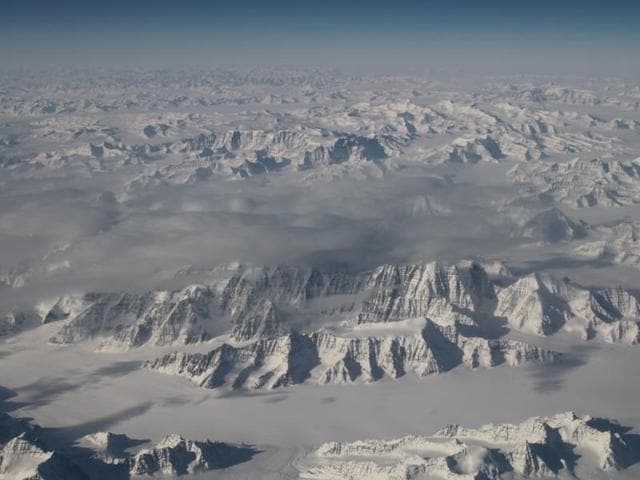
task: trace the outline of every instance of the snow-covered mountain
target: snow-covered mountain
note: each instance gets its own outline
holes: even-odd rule
[[[334,384],[371,382],[386,377],[397,378],[409,373],[421,376],[444,372],[460,365],[467,368],[490,367],[502,364],[516,366],[524,362],[552,362],[559,354],[519,342],[506,340],[488,340],[482,337],[462,335],[456,326],[442,327],[427,319],[426,324],[417,334],[409,335],[361,336],[338,336],[322,332],[303,334],[295,332],[279,337],[261,340],[239,347],[224,344],[205,354],[172,353],[146,364],[147,368],[167,374],[184,376],[201,387],[214,388],[228,385],[235,389],[269,389],[308,381],[320,384]]]
[[[624,220],[613,225],[607,225],[599,227],[594,231],[594,237],[576,246],[573,250],[579,255],[600,260],[609,261],[613,263],[634,266],[640,265],[640,237],[638,223]]]
[[[0,422],[0,479],[57,479],[200,478],[280,480],[284,478],[474,478],[637,478],[637,438],[629,430],[600,419],[567,414],[532,418],[519,425],[490,425],[473,430],[451,425],[432,436],[351,442],[355,439],[399,437],[456,419],[479,426],[491,418],[519,419],[556,409],[590,411],[640,426],[635,371],[640,340],[640,255],[637,206],[640,201],[640,86],[635,79],[517,75],[374,74],[282,67],[226,70],[48,69],[41,74],[2,70],[0,84],[0,409],[22,420]],[[258,445],[264,456],[248,445],[205,441],[208,437]],[[28,417],[47,428],[29,427]]]
[[[88,293],[84,295],[60,297],[52,306],[40,307],[39,315],[44,323],[57,322],[63,324],[50,341],[57,344],[70,344],[89,341],[101,350],[137,348],[146,345],[185,345],[207,341],[228,332],[232,341],[240,344],[265,339],[287,343],[291,327],[309,335],[321,328],[341,325],[356,336],[360,328],[428,320],[442,327],[466,328],[475,335],[480,335],[494,317],[503,318],[512,329],[540,335],[549,335],[561,330],[572,332],[585,340],[593,338],[608,342],[638,343],[640,308],[636,292],[616,287],[602,289],[588,288],[544,274],[534,274],[495,283],[479,263],[467,262],[451,265],[434,262],[414,265],[386,265],[361,274],[329,273],[307,268],[282,266],[272,268],[234,267],[223,277],[175,291],[153,291],[143,294]],[[16,320],[35,313],[10,313],[6,327],[19,328]],[[311,343],[323,343],[321,334]]]
[[[348,81],[325,74],[323,83],[316,83],[317,72],[311,73],[307,83],[294,83],[274,94],[272,84],[255,84],[246,74],[212,72],[203,76],[195,74],[153,81],[158,91],[138,93],[139,83],[115,76],[106,79],[99,92],[81,78],[63,95],[55,94],[46,85],[35,86],[37,94],[26,97],[18,85],[8,81],[7,93],[0,110],[11,119],[27,114],[37,118],[33,136],[7,136],[0,145],[5,154],[0,165],[13,174],[37,175],[64,169],[79,169],[85,173],[127,171],[125,184],[116,189],[130,196],[166,184],[187,184],[219,178],[242,178],[283,171],[298,172],[304,177],[367,172],[378,175],[403,163],[426,159],[431,163],[470,164],[508,160],[544,162],[545,157],[581,153],[615,154],[624,151],[614,133],[633,131],[638,121],[623,116],[606,119],[579,111],[587,107],[613,106],[624,111],[634,108],[634,91],[615,85],[597,91],[570,86],[493,84],[491,89],[471,93],[464,91],[452,92],[433,81],[412,79],[414,85],[403,95],[378,88],[376,77]],[[43,150],[41,145],[16,156],[17,146],[36,142],[40,130],[46,130],[51,148]],[[118,123],[105,125],[103,118],[112,115]],[[578,200],[583,205],[595,200],[588,195]],[[420,90],[436,90],[429,96]],[[224,116],[217,109],[227,108]]]
[[[640,201],[640,164],[637,159],[627,160],[612,158],[585,158],[578,157],[562,162],[541,162],[517,165],[509,172],[509,176],[518,184],[523,186],[523,192],[536,192],[531,194],[551,197],[555,201],[575,208],[606,207],[633,205]]]
[[[560,280],[547,275],[533,274],[521,278],[498,293],[498,302],[495,314],[507,319],[509,325],[515,329],[539,335],[549,335],[561,329],[578,335],[584,339],[596,338],[607,342],[633,344],[640,342],[640,325],[639,321],[640,307],[637,294],[621,288],[598,289],[586,288],[566,280]]]
[[[128,459],[129,470],[132,477],[145,476],[168,476],[172,477],[204,472],[211,470],[224,468],[250,459],[253,453],[251,448],[231,445],[220,442],[203,441],[203,442],[187,440],[179,435],[174,434],[166,437],[151,448],[139,450],[135,455]]]
[[[8,480],[83,480],[90,478],[77,467],[69,462],[65,457],[61,456],[54,451],[48,451],[39,445],[37,440],[31,438],[26,432],[8,441],[0,451],[0,478]]]
[[[555,243],[555,242],[566,241],[583,238],[587,235],[588,226],[583,222],[578,222],[574,221],[565,214],[559,208],[552,208],[535,215],[525,223],[518,233],[519,236],[537,241]]]
[[[446,426],[431,436],[412,436],[391,440],[367,440],[352,442],[333,442],[325,443],[309,455],[301,466],[301,479],[378,479],[382,480],[436,478],[459,479],[487,479],[520,478],[565,478],[566,474],[574,478],[592,478],[593,473],[610,472],[623,468],[637,460],[638,453],[635,447],[625,439],[624,430],[618,425],[606,420],[567,412],[549,417],[533,417],[519,424],[488,424],[474,430],[457,425]]]
[[[99,431],[83,436],[78,442],[81,448],[71,448],[67,445],[59,444],[59,440],[40,427],[2,414],[1,422],[3,429],[0,439],[0,480],[80,480],[146,478],[173,478],[222,469],[250,460],[257,452],[252,446],[208,441],[192,441],[175,434],[168,435],[150,448],[131,448],[143,442],[134,441],[123,434]],[[59,445],[51,449],[47,444]]]
[[[43,438],[42,429],[21,419],[15,419],[5,413],[0,413],[0,479],[5,480],[89,480],[90,478],[75,462],[66,455],[51,448]]]

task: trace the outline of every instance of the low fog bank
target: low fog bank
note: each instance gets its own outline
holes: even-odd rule
[[[326,179],[307,185],[292,176],[274,175],[231,182],[216,180],[196,184],[155,187],[130,200],[118,201],[108,180],[102,183],[95,177],[84,182],[65,180],[28,181],[29,185],[16,185],[2,197],[0,216],[0,263],[4,272],[23,273],[26,280],[21,288],[0,288],[2,303],[72,291],[103,290],[146,290],[157,287],[176,287],[195,280],[192,276],[176,275],[181,270],[203,271],[228,262],[259,265],[295,264],[329,270],[363,271],[387,262],[407,263],[437,259],[449,261],[498,252],[514,244],[509,235],[514,226],[511,220],[497,214],[497,205],[511,187],[494,185],[491,189],[483,188],[482,182],[454,181],[450,172],[414,169],[389,174],[377,180]]]

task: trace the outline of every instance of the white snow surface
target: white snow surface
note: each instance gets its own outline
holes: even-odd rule
[[[551,478],[628,479],[639,478],[640,244],[640,87],[636,81],[613,78],[489,77],[466,79],[424,75],[352,75],[316,69],[174,71],[116,70],[54,72],[26,77],[18,72],[2,72],[0,85],[0,479],[222,478],[237,479]]]

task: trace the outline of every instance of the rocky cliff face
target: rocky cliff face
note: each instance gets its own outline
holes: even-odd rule
[[[87,480],[91,478],[66,456],[48,447],[38,434],[38,430],[23,422],[15,420],[5,414],[0,414],[0,479],[5,480]]]
[[[576,333],[584,339],[598,338],[603,341],[636,344],[640,340],[639,333],[640,304],[636,293],[621,288],[589,289],[564,280],[559,280],[547,275],[532,274],[522,278],[498,293],[498,303],[494,314],[504,317],[514,329],[540,335],[549,335],[561,329]]]
[[[149,477],[170,478],[224,468],[250,460],[257,452],[252,446],[210,441],[192,441],[175,434],[169,435],[153,446],[132,452],[136,446],[149,440],[133,440],[125,435],[101,431],[95,432],[78,439],[79,448],[71,448],[67,445],[60,445],[59,440],[50,436],[46,430],[22,420],[17,420],[5,414],[0,414],[0,480],[82,480],[123,479]]]
[[[440,324],[452,324],[456,322],[467,324],[474,324],[473,314],[490,308],[494,297],[493,287],[489,281],[486,272],[480,265],[473,263],[465,263],[450,266],[434,262],[423,265],[410,265],[406,266],[386,265],[379,267],[366,277],[364,288],[366,295],[355,318],[358,324],[397,321],[409,318],[419,318],[430,317]]]
[[[111,294],[89,293],[72,302],[73,307],[67,308],[60,305],[72,303],[63,298],[52,309],[63,311],[68,321],[51,340],[54,343],[66,344],[90,340],[99,340],[101,346],[107,348],[111,346],[136,347],[146,344],[165,345],[177,343],[186,344],[205,340],[210,338],[207,327],[213,314],[213,294],[206,286],[192,286],[176,292],[156,291],[143,295],[129,294]]]
[[[232,337],[239,341],[245,341],[268,336],[275,336],[288,332],[283,311],[303,312],[308,301],[318,298],[339,295],[351,295],[361,291],[362,279],[357,276],[340,273],[323,273],[316,270],[297,267],[279,266],[274,268],[252,268],[244,269],[231,277],[221,288],[221,308],[233,322]],[[320,316],[333,313],[330,309],[318,312]]]
[[[144,294],[90,293],[78,296],[65,296],[46,308],[38,307],[37,314],[43,323],[62,322],[61,328],[51,339],[52,343],[66,344],[91,341],[100,349],[127,349],[150,345],[166,346],[199,343],[228,332],[232,344],[277,339],[288,334],[292,328],[308,336],[326,326],[353,329],[428,320],[438,325],[465,328],[474,335],[481,335],[486,322],[504,319],[512,329],[539,335],[550,335],[560,330],[574,332],[584,339],[596,338],[608,342],[638,343],[640,308],[636,292],[618,288],[592,289],[546,275],[534,274],[495,283],[482,265],[466,261],[455,265],[433,262],[425,264],[401,265],[383,265],[369,272],[354,274],[338,272],[329,273],[303,267],[281,266],[273,268],[235,266],[201,284],[173,291],[154,290]],[[4,333],[16,332],[22,324],[37,323],[34,312],[13,312],[2,322]]]
[[[142,450],[138,452],[128,460],[130,474],[134,477],[141,476],[179,476],[223,468],[248,460],[253,454],[253,450],[247,447],[234,446],[220,442],[203,441],[203,442],[188,440],[178,435],[173,434],[166,437],[152,448]]]
[[[447,426],[431,436],[410,436],[394,440],[367,440],[348,443],[331,442],[324,444],[310,454],[300,468],[301,478],[314,479],[404,479],[440,478],[459,479],[492,479],[512,478],[514,473],[525,478],[563,478],[568,475],[574,478],[590,478],[594,474],[625,468],[631,462],[638,458],[640,452],[627,441],[620,426],[603,419],[597,419],[568,412],[550,417],[533,417],[518,425],[504,424],[490,424],[477,429],[469,429],[456,425]]]
[[[339,274],[324,274],[315,270],[296,267],[281,266],[274,268],[249,268],[239,267],[223,279],[214,280],[206,284],[194,285],[175,291],[154,290],[143,294],[115,293],[90,293],[78,296],[66,296],[59,299],[51,306],[39,312],[43,322],[66,321],[59,332],[50,340],[54,343],[66,344],[87,341],[96,341],[99,348],[132,348],[148,345],[190,344],[207,340],[216,334],[230,332],[234,339],[241,341],[280,335],[288,331],[283,311],[301,311],[309,299],[339,294],[350,295],[359,291],[362,281],[358,276]],[[17,313],[6,319],[7,329],[13,326]],[[325,311],[318,315],[333,312]]]
[[[456,163],[476,163],[482,161],[495,162],[507,157],[501,150],[500,144],[490,136],[475,138],[457,138],[447,149],[446,154],[448,155],[447,162]]]
[[[71,465],[64,458],[51,451],[45,451],[33,440],[28,438],[25,433],[7,442],[0,452],[0,478],[16,480],[49,480],[86,479],[90,478]]]
[[[424,329],[412,335],[362,336],[338,336],[324,332],[305,334],[295,332],[271,339],[264,339],[242,346],[223,345],[206,354],[172,353],[146,364],[146,368],[168,374],[185,376],[197,385],[207,388],[216,388],[225,385],[235,388],[259,389],[279,387],[308,381],[321,384],[334,384],[375,381],[385,377],[397,378],[411,372],[420,376],[443,372],[460,365],[470,368],[487,367],[503,364],[515,366],[528,361],[544,362],[553,360],[558,354],[519,342],[504,340],[489,340],[479,337],[467,337],[459,333],[457,326],[442,327],[427,319]]]

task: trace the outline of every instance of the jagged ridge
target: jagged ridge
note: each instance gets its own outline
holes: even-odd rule
[[[490,340],[460,335],[457,326],[442,327],[429,320],[419,333],[406,336],[385,336],[347,337],[321,332],[302,334],[294,331],[288,335],[257,341],[244,346],[222,345],[206,354],[172,353],[145,364],[146,368],[168,374],[184,376],[203,388],[216,388],[226,385],[236,388],[258,389],[273,388],[310,381],[322,384],[333,384],[375,381],[385,376],[397,378],[411,372],[421,376],[447,371],[459,365],[469,368],[490,367],[504,363],[512,367],[528,361],[550,362],[559,354],[519,342],[506,340]]]
[[[526,478],[533,477],[555,478],[568,473],[575,478],[589,478],[588,471],[583,477],[581,468],[584,457],[595,457],[596,469],[605,472],[624,468],[640,457],[637,444],[624,434],[627,430],[612,422],[568,412],[550,417],[533,417],[520,424],[488,424],[476,430],[451,424],[430,436],[410,436],[394,440],[368,440],[349,443],[331,442],[324,444],[310,454],[301,467],[301,478],[330,480],[335,479],[347,480],[366,479],[404,480],[428,478],[472,479],[496,480],[510,477],[514,473]]]

